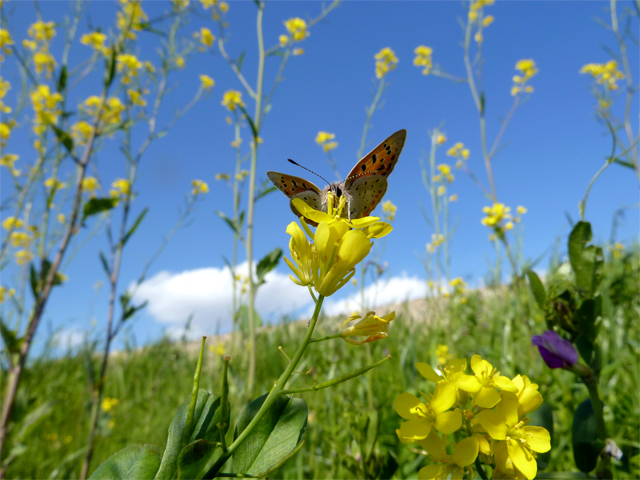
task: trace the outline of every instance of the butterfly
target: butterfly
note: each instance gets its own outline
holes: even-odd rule
[[[315,210],[327,212],[327,195],[330,190],[338,197],[345,196],[347,200],[347,211],[342,213],[343,218],[355,219],[367,216],[378,204],[386,192],[388,183],[387,178],[393,170],[398,160],[406,139],[406,130],[403,129],[391,135],[365,156],[355,165],[343,182],[334,182],[328,185],[322,191],[313,183],[299,177],[273,171],[267,172],[268,179],[291,200],[298,198],[302,200]],[[297,217],[302,216],[290,201],[290,208]],[[315,222],[306,222],[315,226]]]

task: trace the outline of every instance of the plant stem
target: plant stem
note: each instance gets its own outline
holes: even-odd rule
[[[183,434],[182,445],[186,446],[191,435],[194,414],[197,402],[199,387],[199,383],[203,359],[205,343],[207,337],[203,335],[202,339],[201,348],[194,376],[192,392]]]

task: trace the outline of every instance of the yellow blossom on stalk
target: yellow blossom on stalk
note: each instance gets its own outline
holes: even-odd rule
[[[121,402],[117,399],[108,397],[105,397],[102,401],[101,403],[101,407],[104,412],[109,412]]]
[[[61,213],[57,215],[57,219],[60,224],[64,224],[66,220],[66,216],[63,214]]]
[[[450,196],[449,199],[450,202],[454,202],[458,200],[458,195],[456,194],[454,194]]]
[[[356,345],[361,345],[388,337],[388,327],[391,321],[395,320],[395,311],[382,317],[376,316],[374,312],[368,312],[363,320],[359,314],[354,314],[347,318],[342,324],[340,329],[340,333],[343,339],[347,342]],[[363,340],[359,341],[353,339],[354,336],[362,336],[367,337]]]
[[[96,178],[90,176],[86,176],[82,181],[82,189],[87,192],[92,193],[99,189],[100,187],[99,183]]]
[[[532,87],[526,83],[538,72],[535,63],[532,59],[524,59],[517,62],[515,68],[520,71],[521,75],[516,75],[513,77],[514,85],[510,93],[514,96],[521,92],[528,93],[534,92]]]
[[[209,350],[217,355],[221,355],[219,356],[225,355],[226,351],[226,347],[225,349],[223,342],[218,342],[216,346],[213,346],[213,345],[209,347]]]
[[[506,222],[504,227],[505,231],[507,231],[513,229],[514,225],[513,222],[509,221],[510,222]]]
[[[112,189],[110,192],[111,197],[129,196],[131,192],[131,185],[129,181],[125,179],[116,179],[112,184]]]
[[[199,180],[193,180],[192,183],[193,191],[192,189],[192,193],[195,197],[196,196],[200,194],[204,194],[209,192],[209,188],[207,184],[203,181]]]
[[[237,107],[242,107],[243,109],[245,105],[242,100],[242,93],[238,91],[234,90],[229,90],[224,93],[222,103],[221,101],[222,106],[226,107],[229,111],[235,111]]]
[[[468,17],[471,22],[475,22],[478,17],[478,13],[483,7],[493,5],[495,0],[473,0],[470,5]]]
[[[52,93],[48,85],[39,85],[30,95],[32,106],[36,114],[34,118],[34,125],[33,129],[36,134],[42,134],[46,129],[47,125],[55,124],[61,112],[57,107],[63,99],[62,95],[58,92]]]
[[[122,7],[122,11],[117,13],[117,28],[126,33],[127,38],[132,39],[136,39],[136,34],[132,31],[138,31],[142,30],[144,22],[149,19],[143,10],[139,0],[120,0]]]
[[[36,71],[39,74],[44,71],[47,77],[50,78],[56,64],[54,57],[50,54],[45,52],[36,52],[33,57],[33,59]]]
[[[443,177],[450,183],[454,180],[454,176],[451,172],[451,167],[445,164],[441,164],[436,167],[440,172]]]
[[[210,77],[206,75],[202,74],[199,77],[199,78],[201,82],[201,87],[207,91],[211,91],[211,88],[215,85],[215,81]]]
[[[143,66],[143,64],[135,55],[127,54],[120,54],[116,56],[117,66],[117,70],[124,73],[123,82],[125,85],[131,82],[132,78],[137,77],[139,68],[140,70]]]
[[[106,55],[107,49],[104,44],[108,36],[100,32],[91,32],[93,33],[86,34],[82,36],[80,42],[84,45],[90,46],[95,50],[100,52]]]
[[[624,78],[624,74],[618,70],[616,60],[611,60],[604,64],[598,64],[592,63],[583,66],[580,71],[581,74],[590,74],[595,79],[597,79],[597,84],[604,84],[607,89],[614,90],[618,89],[617,81]]]
[[[526,208],[522,206],[518,206],[516,210],[516,211],[518,215],[522,215],[528,212]]]
[[[476,32],[475,36],[474,34],[474,39],[477,43],[481,43],[483,40],[483,36],[480,32]]]
[[[194,38],[200,38],[200,42],[203,46],[208,47],[212,47],[215,37],[209,29],[205,27],[201,27],[200,31],[194,33]],[[202,46],[200,50],[205,50]]]
[[[144,106],[148,105],[147,104],[146,100],[142,97],[143,93],[137,90],[132,89],[128,89],[127,92],[128,95],[132,105]]]
[[[9,47],[14,44],[14,43],[9,33],[6,29],[0,28],[0,51],[8,55],[12,54],[11,53],[11,49]],[[0,62],[4,60],[3,56],[0,52]]]
[[[437,348],[435,353],[439,364],[444,365],[448,361],[451,356],[449,353],[449,347],[446,345],[439,344]]]
[[[2,146],[6,145],[6,140],[10,137],[11,133],[11,127],[6,123],[2,122],[1,124],[0,122],[0,146]]]
[[[38,46],[37,42],[30,40],[24,39],[22,42],[23,47],[27,50],[31,50],[32,51],[36,50]]]
[[[377,78],[382,78],[390,71],[396,68],[398,61],[399,61],[394,52],[390,48],[386,47],[379,51],[374,57],[376,61],[375,69]]]
[[[5,113],[9,113],[12,111],[11,107],[4,104],[3,100],[6,95],[8,91],[11,87],[9,82],[4,80],[0,75],[0,112]]]
[[[335,134],[330,133],[322,131],[319,131],[317,135],[315,140],[317,144],[321,145],[326,142],[335,138]]]
[[[518,389],[509,378],[500,375],[500,373],[494,369],[492,365],[478,355],[474,355],[471,359],[470,365],[476,376],[462,375],[456,379],[456,386],[465,391],[474,394],[474,403],[482,408],[493,408],[500,400],[500,395],[495,388],[505,391],[515,393]]]
[[[31,25],[28,30],[28,33],[30,37],[37,41],[47,42],[51,40],[56,34],[53,21],[48,22],[38,21]]]
[[[483,207],[483,211],[487,216],[481,220],[481,223],[486,226],[493,227],[499,226],[503,219],[511,219],[510,208],[501,203],[494,203],[493,207]]]
[[[224,14],[228,12],[229,8],[229,7],[228,3],[224,2],[220,2],[219,7],[220,11]]]
[[[7,288],[2,286],[0,286],[0,304],[11,298],[15,293],[15,289],[11,289],[7,290]]]
[[[483,27],[486,27],[490,25],[494,21],[494,17],[491,15],[489,15],[484,18],[482,23]]]
[[[445,153],[449,156],[464,159],[462,160],[467,160],[469,156],[469,150],[465,148],[463,142],[458,142]]]
[[[44,186],[50,189],[58,190],[61,189],[65,188],[66,184],[64,182],[60,182],[59,180],[54,177],[52,177],[44,181]]]
[[[18,229],[22,228],[24,224],[23,221],[14,217],[7,217],[2,223],[2,227],[6,230],[11,230]]]
[[[452,478],[456,479],[463,478],[466,473],[472,478],[474,471],[472,465],[475,461],[480,450],[479,434],[468,437],[453,445],[453,454],[448,454],[446,448],[447,444],[446,437],[441,437],[436,431],[432,430],[426,439],[419,440],[418,444],[431,456],[434,461],[443,463],[424,466],[418,473],[418,480],[425,480]]]
[[[307,38],[310,34],[307,30],[307,26],[306,21],[300,18],[292,18],[284,22],[286,28],[294,42],[300,42]]]
[[[500,471],[512,475],[520,473],[528,479],[536,478],[537,470],[536,453],[544,453],[551,449],[549,432],[542,427],[527,426],[528,418],[520,419],[518,414],[519,404],[517,396],[510,392],[502,392],[500,396],[501,400],[496,406],[496,410],[484,410],[478,413],[476,418],[492,439],[497,441],[494,451],[496,466]]]
[[[292,55],[296,56],[299,55],[303,55],[304,53],[304,49],[300,48],[294,48],[292,52]]]
[[[15,163],[20,157],[16,154],[4,154],[0,159],[0,166],[4,166],[10,170],[13,176],[19,176],[20,171],[14,168]]]
[[[413,62],[414,65],[420,67],[424,67],[422,74],[427,75],[431,72],[432,66],[432,48],[422,45],[417,47],[414,51],[416,55]]]
[[[383,212],[387,214],[386,219],[391,222],[394,221],[396,212],[397,212],[397,206],[393,204],[390,200],[386,200],[388,201],[383,202],[382,206]]]
[[[442,185],[438,187],[437,191],[437,195],[440,196],[444,195],[446,192],[446,187],[443,185]]]
[[[91,96],[85,100],[83,108],[89,116],[94,117],[99,110],[101,110],[100,123],[105,126],[121,123],[122,121],[122,113],[126,108],[118,97],[111,97],[107,99],[103,106],[102,99],[97,96]]]
[[[280,47],[285,47],[289,42],[289,38],[287,35],[281,34],[278,39]]]
[[[239,137],[229,144],[234,148],[238,148],[241,144],[242,142],[242,138]]]
[[[71,136],[75,139],[77,143],[81,145],[85,145],[89,138],[93,130],[92,126],[88,122],[84,121],[81,121],[74,124],[71,129],[72,131]]]
[[[10,236],[11,244],[12,242],[13,247],[27,247],[31,240],[31,236],[25,232],[21,232],[13,231]]]
[[[27,250],[18,250],[20,251],[15,252],[15,258],[16,262],[18,265],[22,265],[26,263],[29,263],[33,258],[33,254]]]
[[[208,9],[214,6],[218,3],[218,0],[200,0],[202,5],[204,9]]]
[[[439,145],[443,144],[447,141],[447,137],[443,134],[442,133],[438,133],[436,139],[436,144]]]
[[[404,442],[410,442],[427,438],[433,428],[445,434],[450,434],[458,430],[462,425],[462,416],[460,410],[448,411],[456,402],[456,388],[452,383],[439,382],[432,396],[428,399],[424,396],[425,403],[415,396],[409,393],[402,393],[394,400],[394,407],[397,413],[407,421],[401,424],[400,429],[396,430],[399,439]]]

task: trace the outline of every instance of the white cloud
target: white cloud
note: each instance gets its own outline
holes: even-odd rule
[[[55,332],[52,342],[53,346],[61,348],[63,350],[72,350],[82,345],[84,342],[87,335],[87,332],[76,326]]]
[[[405,275],[401,275],[386,279],[382,279],[371,285],[365,288],[365,304],[367,309],[375,309],[387,305],[426,297],[426,283],[424,279],[417,277],[409,277]],[[331,316],[341,314],[350,313],[355,310],[360,310],[361,304],[361,296],[360,292],[356,292],[343,299],[339,300],[328,299],[323,306],[323,313]]]
[[[230,331],[232,324],[232,280],[228,267],[218,268],[210,267],[174,273],[163,271],[143,282],[135,291],[134,303],[148,302],[146,310],[156,321],[168,325],[168,335],[181,335],[188,317],[193,314],[190,333],[192,337]],[[256,309],[266,321],[291,312],[310,303],[310,299],[307,290],[294,284],[287,275],[272,270],[265,278],[266,283],[259,288],[256,299]],[[238,272],[247,272],[247,262],[236,267]]]

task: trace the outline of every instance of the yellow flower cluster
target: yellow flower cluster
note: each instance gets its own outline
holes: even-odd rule
[[[438,364],[444,365],[451,357],[451,356],[449,352],[449,348],[447,345],[439,344],[436,350],[435,354],[438,360]]]
[[[194,38],[199,38],[201,44],[200,51],[203,51],[212,46],[216,36],[212,34],[211,30],[205,27],[201,27],[200,31],[193,34]]]
[[[1,304],[13,297],[15,294],[15,289],[11,288],[12,289],[7,289],[6,287],[0,286],[0,304]]]
[[[380,50],[374,57],[376,61],[375,70],[377,78],[382,78],[390,71],[396,68],[397,63],[399,61],[394,52],[389,48],[387,47]]]
[[[541,427],[528,426],[529,418],[525,415],[536,410],[544,401],[537,384],[533,384],[528,377],[519,375],[511,379],[501,375],[490,363],[475,354],[470,362],[473,375],[466,375],[467,363],[466,359],[454,359],[438,366],[439,373],[428,363],[417,363],[416,368],[423,377],[437,384],[434,393],[428,396],[421,393],[422,399],[410,393],[401,393],[393,403],[396,412],[405,420],[396,431],[399,438],[403,443],[417,442],[436,463],[422,468],[418,473],[418,479],[449,478],[461,478],[465,475],[474,476],[473,464],[479,456],[481,463],[493,466],[493,478],[519,478],[534,479],[537,473],[536,455],[551,450],[549,431]]]
[[[440,245],[444,243],[445,239],[443,235],[441,234],[432,234],[431,238],[431,242],[426,244],[426,248],[428,252],[433,253],[435,252],[436,248]]]
[[[443,178],[447,183],[451,183],[454,180],[454,176],[451,172],[451,167],[446,164],[440,164],[436,167],[441,174],[434,176],[434,181],[441,181]]]
[[[105,34],[96,31],[82,36],[80,42],[84,45],[91,46],[94,50],[99,52],[106,56],[110,54],[110,49],[104,45],[107,38]]]
[[[129,181],[125,179],[116,179],[112,184],[112,188],[110,191],[110,197],[117,199],[124,198],[124,199],[128,198],[131,194],[131,185]]]
[[[397,206],[393,204],[390,200],[386,200],[388,201],[383,202],[382,207],[383,211],[386,215],[386,220],[390,222],[393,222],[395,218],[395,215],[397,211]]]
[[[6,29],[0,28],[0,62],[4,61],[4,57],[2,53],[9,55],[11,54],[11,50],[10,46],[15,44],[14,43],[9,33]]]
[[[624,78],[624,74],[617,68],[617,63],[615,60],[611,60],[604,64],[598,64],[592,63],[583,66],[580,71],[581,74],[590,74],[595,79],[597,79],[597,84],[603,84],[610,90],[615,90],[618,88],[617,81]]]
[[[86,176],[82,181],[82,187],[83,191],[85,191],[93,195],[95,191],[99,189],[100,187],[98,180],[95,178],[90,176]]]
[[[470,22],[474,22],[478,19],[479,13],[485,6],[489,6],[494,4],[495,0],[473,0],[470,4],[468,16]]]
[[[52,93],[48,85],[39,85],[30,95],[32,106],[35,113],[33,130],[36,135],[40,135],[44,133],[48,126],[56,123],[61,112],[58,108],[58,104],[64,99],[59,92]]]
[[[48,22],[38,21],[31,25],[28,30],[28,34],[31,40],[23,40],[23,46],[29,50],[34,51],[33,58],[34,65],[37,73],[40,74],[44,71],[47,77],[50,78],[56,63],[54,57],[50,54],[49,47],[50,42],[56,34],[54,26],[54,22]]]
[[[222,106],[226,107],[229,111],[235,111],[237,107],[242,107],[243,109],[245,105],[242,100],[242,93],[238,91],[234,90],[229,90],[224,93],[222,103],[221,101]]]
[[[307,29],[306,21],[300,18],[292,18],[284,22],[285,27],[289,34],[291,39],[295,42],[300,42],[306,39],[310,34]],[[281,35],[279,38],[280,45],[284,46],[289,42],[289,38],[285,35]]]
[[[21,172],[15,168],[15,162],[19,159],[19,155],[15,154],[4,154],[0,159],[0,166],[4,166],[10,170],[13,176],[18,176]]]
[[[201,87],[207,91],[211,91],[211,87],[212,89],[215,84],[215,80],[210,77],[206,75],[202,74],[199,77],[199,78],[201,82]]]
[[[535,63],[532,59],[524,59],[518,61],[515,66],[516,70],[520,71],[522,75],[515,75],[513,78],[514,85],[511,90],[512,97],[521,92],[528,93],[532,93],[534,88],[526,83],[538,72]]]
[[[14,253],[17,265],[22,265],[31,261],[33,254],[28,249],[29,246],[33,238],[32,232],[35,231],[34,228],[29,227],[20,219],[13,217],[7,217],[2,223],[2,227],[9,232],[9,237],[14,248],[22,248]],[[24,228],[24,231],[18,231]]]
[[[50,177],[50,178],[44,181],[44,185],[47,189],[54,190],[58,190],[62,189],[66,187],[65,183],[60,181],[56,178],[54,177]]]
[[[150,92],[147,90],[142,91],[131,89],[127,89],[127,93],[129,97],[130,101],[132,105],[143,106],[143,107],[147,105],[146,101],[143,97],[144,94],[148,94]]]
[[[209,189],[208,184],[203,181],[196,179],[192,181],[192,188],[193,186],[192,192],[193,196],[196,196],[200,194],[205,194],[209,192]]]
[[[613,257],[617,259],[621,257],[621,255],[624,250],[624,245],[621,243],[617,242],[613,245],[608,247],[609,249],[612,253]]]
[[[427,75],[431,72],[432,66],[432,48],[422,45],[417,47],[414,51],[416,55],[413,62],[414,66],[423,67],[422,74]]]
[[[0,113],[9,113],[13,110],[8,106],[4,104],[4,98],[11,87],[10,82],[6,81],[0,76]]]
[[[139,0],[120,0],[123,10],[117,13],[117,28],[123,32],[127,38],[132,39],[136,38],[134,31],[141,31],[148,17],[142,8]]]
[[[327,152],[334,149],[338,146],[338,142],[332,141],[335,137],[335,134],[330,133],[326,132],[320,131],[317,135],[315,140],[318,145],[322,146],[323,150]]]
[[[105,397],[102,401],[101,403],[101,407],[104,412],[109,412],[121,402],[117,399],[108,397]]]
[[[516,210],[518,216],[512,217],[510,208],[501,203],[496,203],[491,207],[487,206],[483,208],[483,212],[487,215],[480,221],[484,225],[493,228],[498,234],[513,229],[514,223],[519,223],[523,214],[527,213],[527,209],[522,206],[518,206]],[[490,238],[492,241],[495,237],[491,236]]]
[[[295,275],[290,275],[291,280],[298,285],[312,287],[322,296],[330,296],[349,282],[355,273],[355,266],[368,255],[372,245],[371,239],[384,237],[393,230],[388,223],[382,222],[376,217],[366,217],[349,221],[342,216],[346,206],[346,197],[342,195],[337,203],[333,194],[329,191],[327,213],[315,210],[300,199],[292,199],[293,207],[301,214],[300,221],[302,228],[295,221],[289,224],[286,231],[291,237],[289,245],[292,260],[284,259]],[[312,232],[305,219],[317,225],[316,231]]]
[[[368,312],[363,320],[356,312],[348,318],[342,323],[340,334],[345,341],[354,345],[361,345],[388,337],[388,327],[391,321],[395,320],[395,311],[382,317],[376,316],[374,312]],[[356,340],[351,337],[366,337],[361,340]]]
[[[126,108],[118,97],[109,97],[104,103],[100,97],[96,96],[91,96],[85,100],[84,104],[79,107],[84,110],[87,115],[93,118],[98,114],[100,115],[98,126],[109,126],[116,125],[122,122],[122,114]],[[78,127],[83,133],[87,133],[87,126],[89,134],[91,130],[91,126],[88,124]]]
[[[464,144],[462,142],[458,142],[446,152],[446,155],[451,156],[458,159],[456,165],[457,169],[462,167],[462,160],[466,161],[469,157],[470,153],[468,149],[464,148]]]
[[[120,54],[116,56],[117,66],[117,71],[123,73],[123,78],[122,83],[127,84],[131,83],[132,79],[138,76],[138,70],[142,68],[143,64],[135,55],[127,54]]]

